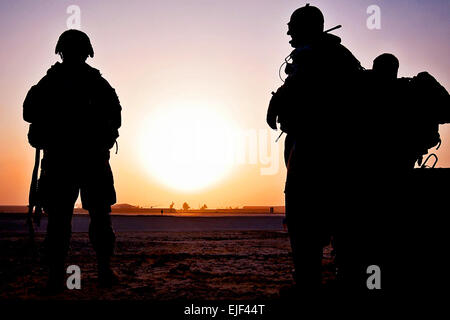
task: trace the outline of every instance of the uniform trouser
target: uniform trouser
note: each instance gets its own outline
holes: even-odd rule
[[[72,224],[71,223],[73,212],[73,205],[68,204],[67,205],[55,206],[48,209],[47,243],[48,255],[50,264],[57,266],[63,264],[69,248]],[[112,228],[110,215],[109,211],[103,209],[95,210],[89,210],[90,219],[89,232],[89,237],[99,260],[107,259],[113,255],[114,250],[115,236]]]
[[[386,271],[383,253],[383,248],[386,244],[383,238],[386,234],[376,226],[379,222],[375,221],[373,225],[368,219],[358,217],[354,218],[345,218],[344,221],[339,221],[339,225],[336,227],[334,247],[336,251],[336,256],[335,261],[337,269],[337,278],[340,290],[351,294],[353,293],[368,292],[367,281],[372,271],[372,266],[379,268],[383,271]],[[371,217],[376,220],[376,216]]]
[[[309,291],[318,289],[321,284],[321,276],[323,245],[323,237],[325,230],[321,228],[318,217],[320,214],[316,208],[311,208],[313,203],[308,209],[308,199],[303,198],[297,177],[288,176],[285,189],[285,199],[286,221],[292,252],[294,267],[294,279],[297,286],[302,290]],[[284,159],[287,166],[295,139],[294,136],[287,134],[285,141]]]
[[[365,294],[372,295],[383,294],[390,286],[390,280],[395,272],[395,266],[392,253],[401,253],[398,249],[397,235],[402,231],[398,229],[397,221],[403,209],[404,201],[402,197],[403,188],[393,176],[385,171],[365,170],[359,171],[365,174],[350,176],[347,180],[350,184],[345,188],[350,196],[343,203],[343,214],[339,214],[335,219],[336,223],[336,256],[337,274],[341,290],[351,294]],[[382,291],[374,288],[375,280],[371,275],[380,274],[380,281],[376,284],[381,286]]]
[[[366,288],[366,274],[367,266],[373,264],[381,264],[379,259],[380,247],[377,231],[379,222],[372,214],[378,211],[377,206],[371,201],[372,197],[364,197],[364,193],[367,189],[361,190],[361,186],[345,187],[345,185],[337,182],[345,180],[339,175],[311,170],[316,174],[304,171],[300,176],[288,175],[285,192],[286,202],[286,216],[294,262],[296,282],[300,289],[313,290],[319,289],[321,284],[321,276],[323,247],[329,243],[332,234],[334,241],[333,245],[336,251],[336,264],[338,271],[338,279],[342,289],[354,291],[360,288]]]
[[[313,199],[304,196],[297,183],[287,183],[285,191],[286,217],[287,226],[290,240],[295,271],[294,275],[294,279],[299,290],[308,292],[313,291],[317,291],[321,285],[321,277],[323,248],[329,235],[326,221],[322,220],[323,214]]]
[[[406,295],[427,292],[434,293],[428,289],[442,286],[441,272],[445,267],[439,258],[447,244],[445,216],[447,205],[445,201],[448,190],[447,186],[450,174],[443,169],[428,169],[414,174],[378,171],[374,174],[349,175],[346,179],[334,179],[342,182],[341,189],[337,186],[320,192],[311,181],[302,180],[303,190],[291,182],[299,183],[291,179],[286,185],[286,213],[296,272],[296,281],[300,288],[316,288],[320,282],[320,255],[323,243],[320,238],[323,233],[325,220],[330,222],[335,237],[336,257],[340,287],[342,291],[352,294],[385,295]],[[373,272],[370,266],[379,267],[381,278],[381,290],[370,289],[368,281]]]
[[[45,210],[48,214],[47,239],[47,246],[50,265],[57,266],[63,264],[68,251],[71,234],[71,225],[74,205],[80,191],[83,208],[88,210],[90,216],[89,237],[99,260],[107,261],[114,251],[115,236],[112,228],[110,214],[111,206],[115,201],[115,193],[113,179],[107,156],[102,155],[80,160],[67,157],[46,154],[42,164],[43,172],[41,176],[45,206]]]

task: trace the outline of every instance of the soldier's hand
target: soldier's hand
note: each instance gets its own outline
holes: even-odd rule
[[[272,92],[272,96],[269,105],[266,118],[266,121],[270,127],[274,130],[277,130],[277,122],[278,106],[276,93]]]
[[[277,119],[276,115],[274,116],[275,115],[270,115],[268,114],[266,119],[268,124],[273,130],[277,130],[278,129],[277,127],[277,123],[276,119]]]

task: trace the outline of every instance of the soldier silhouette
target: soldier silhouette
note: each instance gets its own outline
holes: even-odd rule
[[[121,125],[121,107],[115,91],[97,70],[87,64],[86,59],[95,55],[88,36],[79,30],[67,30],[60,35],[54,52],[62,57],[62,63],[56,62],[41,80],[29,90],[23,105],[23,119],[31,124],[28,136],[31,145],[44,151],[42,163],[40,185],[42,197],[41,202],[48,215],[48,222],[46,240],[49,270],[48,288],[51,292],[63,290],[65,271],[64,266],[71,235],[71,223],[75,201],[80,191],[83,208],[88,210],[90,215],[89,236],[97,255],[98,265],[98,278],[100,286],[110,286],[118,280],[110,265],[110,259],[113,254],[115,238],[110,219],[111,206],[116,200],[112,171],[109,164],[109,151],[114,145],[118,136],[118,129]]]
[[[342,271],[345,288],[361,293],[369,293],[366,282],[368,275],[366,271],[369,266],[378,266],[383,272],[383,289],[386,289],[386,277],[388,270],[386,264],[388,255],[386,249],[389,244],[393,246],[392,239],[388,231],[392,229],[388,222],[388,218],[394,219],[394,208],[398,209],[393,197],[395,189],[399,186],[399,174],[401,170],[405,171],[407,166],[402,159],[406,119],[401,105],[398,105],[400,99],[405,99],[406,92],[402,92],[401,85],[397,81],[399,62],[397,58],[391,54],[384,54],[374,59],[372,70],[364,70],[358,74],[358,81],[354,88],[355,104],[359,105],[357,118],[360,123],[356,128],[353,139],[355,143],[354,151],[358,158],[358,163],[353,165],[360,173],[360,179],[354,178],[352,182],[359,188],[350,188],[354,199],[351,205],[351,218],[354,228],[346,230],[346,236],[341,236],[337,251],[337,255]],[[371,294],[378,293],[375,289]]]
[[[366,156],[366,161],[373,161],[372,165],[392,172],[409,171],[414,168],[415,164],[421,165],[425,154],[427,154],[429,149],[440,144],[439,125],[445,123],[449,118],[444,106],[448,97],[446,90],[430,75],[425,71],[412,78],[397,78],[399,61],[393,54],[385,53],[374,58],[372,70],[367,70],[363,72],[360,83],[359,93],[363,96],[372,98],[366,104],[366,109],[368,113],[365,117],[366,144],[370,150],[370,154]],[[384,160],[382,155],[387,155],[389,161]]]
[[[373,62],[373,66],[371,70],[364,70],[359,75],[359,80],[355,92],[358,99],[361,105],[361,113],[364,124],[356,134],[361,137],[359,150],[359,155],[367,167],[373,170],[383,167],[383,170],[390,169],[397,170],[401,164],[399,153],[403,151],[399,147],[403,142],[401,138],[405,131],[400,127],[405,124],[403,104],[399,104],[399,99],[406,99],[406,93],[404,84],[397,81],[397,76],[399,65],[398,59],[392,54],[385,53],[377,57]]]
[[[388,292],[395,290],[413,289],[414,285],[406,283],[407,279],[418,279],[414,284],[418,287],[419,275],[414,275],[412,270],[405,271],[402,265],[405,256],[415,256],[415,265],[419,265],[420,249],[426,242],[420,242],[412,230],[421,230],[413,221],[419,217],[422,224],[427,223],[420,214],[430,207],[433,200],[439,193],[436,180],[422,178],[421,174],[431,172],[414,170],[415,164],[421,165],[423,156],[427,154],[429,149],[440,144],[439,125],[450,121],[448,107],[449,97],[447,92],[429,73],[423,72],[412,78],[397,78],[399,61],[393,54],[385,53],[375,58],[372,69],[362,72],[357,91],[361,101],[365,101],[363,110],[364,128],[358,132],[362,140],[358,150],[366,169],[364,173],[364,180],[360,184],[362,192],[358,194],[359,203],[364,210],[360,221],[363,231],[356,238],[358,242],[346,243],[347,252],[358,255],[359,259],[354,259],[350,265],[356,287],[366,289],[364,272],[369,265],[377,265],[383,272],[383,288]],[[428,181],[429,185],[425,185],[424,181]],[[423,265],[419,268],[425,270]]]
[[[341,210],[347,196],[339,184],[344,180],[349,167],[346,157],[350,143],[349,134],[351,134],[349,119],[352,111],[348,91],[361,68],[359,61],[341,43],[341,38],[324,31],[324,16],[318,8],[307,4],[293,12],[288,25],[288,34],[291,38],[290,44],[294,49],[289,57],[292,61],[286,65],[285,71],[287,76],[283,85],[272,95],[267,114],[267,121],[270,127],[276,130],[278,122],[282,131],[287,133],[285,141],[285,158],[287,166],[287,176],[285,188],[286,218],[291,244],[295,270],[294,278],[298,292],[317,292],[321,286],[321,265],[323,246],[329,243],[331,231],[336,233],[336,211]]]

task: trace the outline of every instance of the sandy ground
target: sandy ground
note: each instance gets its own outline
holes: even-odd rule
[[[80,290],[68,290],[50,299],[77,300],[152,300],[158,301],[171,300],[267,300],[279,299],[279,288],[293,286],[291,253],[287,233],[280,231],[210,231],[202,232],[117,232],[116,255],[113,260],[113,266],[120,276],[121,283],[111,289],[97,288],[95,256],[86,233],[73,233],[67,265],[75,264],[81,267],[82,278]],[[27,243],[27,235],[22,233],[2,232],[0,236],[0,299],[27,300],[45,300],[50,298],[42,295],[42,289],[45,283],[46,272],[41,251],[33,258]],[[329,247],[324,251],[323,273],[325,282],[333,278],[334,266]],[[37,245],[42,248],[43,234],[38,234]]]

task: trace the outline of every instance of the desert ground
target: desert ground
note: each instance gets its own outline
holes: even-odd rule
[[[164,231],[127,231],[117,232],[116,254],[111,263],[120,277],[120,283],[110,289],[98,288],[96,278],[96,264],[95,255],[86,232],[73,232],[67,265],[78,265],[81,270],[81,290],[67,290],[59,295],[50,297],[42,294],[47,274],[44,261],[43,249],[44,233],[38,233],[36,237],[37,250],[31,250],[27,233],[14,230],[0,231],[0,300],[46,300],[50,299],[67,300],[144,300],[161,301],[184,300],[275,300],[280,298],[280,289],[293,286],[291,252],[287,233],[282,230]],[[326,247],[324,253],[323,273],[325,283],[334,277],[334,265],[330,247]]]

